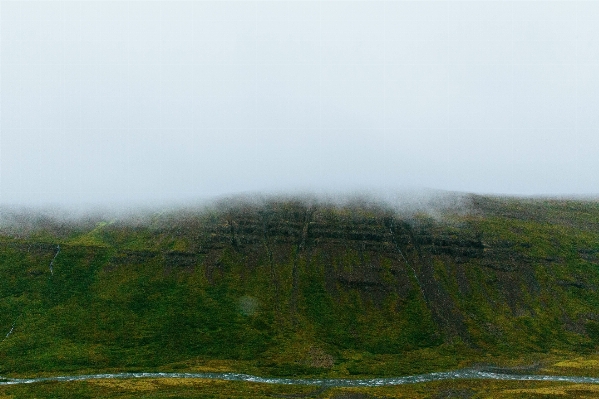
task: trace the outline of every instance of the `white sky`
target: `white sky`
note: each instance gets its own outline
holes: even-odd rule
[[[372,188],[383,189],[419,187],[482,193],[531,194],[599,194],[599,2],[563,1],[510,2],[308,1],[204,1],[200,2],[152,1],[0,1],[0,91],[1,95],[0,146],[0,203],[96,203],[186,200],[233,193],[309,190],[319,192]]]

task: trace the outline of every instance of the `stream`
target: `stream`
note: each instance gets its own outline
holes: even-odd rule
[[[599,384],[599,378],[592,377],[570,376],[509,374],[489,372],[473,369],[463,369],[453,371],[432,373],[399,377],[360,379],[333,379],[329,378],[317,379],[304,379],[265,377],[234,373],[173,373],[151,372],[77,375],[34,378],[12,378],[0,377],[0,386],[59,381],[59,382],[92,380],[97,379],[123,379],[146,378],[187,378],[250,382],[271,384],[294,385],[305,385],[329,387],[371,387],[401,385],[435,381],[472,379],[481,380],[542,381],[569,382],[575,383]]]

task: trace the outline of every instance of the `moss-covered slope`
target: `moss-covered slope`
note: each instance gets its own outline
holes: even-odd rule
[[[42,372],[141,369],[238,370],[273,374],[386,375],[428,371],[462,366],[488,357],[507,360],[552,353],[581,353],[593,351],[599,344],[599,203],[590,201],[526,200],[468,196],[462,201],[466,208],[437,210],[434,218],[425,214],[401,214],[383,206],[359,205],[338,206],[290,200],[243,203],[196,212],[176,212],[135,220],[108,220],[85,224],[46,219],[23,232],[16,226],[5,228],[0,240],[0,374],[38,374]]]

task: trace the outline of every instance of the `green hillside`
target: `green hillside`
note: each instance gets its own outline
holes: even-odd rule
[[[459,206],[438,207],[432,212],[400,212],[383,205],[357,201],[343,206],[305,200],[240,201],[192,210],[157,213],[138,218],[70,221],[34,216],[2,226],[0,241],[0,376],[19,376],[118,370],[211,371],[235,370],[263,375],[390,376],[451,369],[476,364],[516,365],[590,355],[599,347],[599,203],[591,201],[511,199],[463,195]]]

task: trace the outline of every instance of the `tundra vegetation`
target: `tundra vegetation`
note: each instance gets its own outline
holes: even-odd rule
[[[202,372],[231,371],[267,376],[352,378],[400,376],[469,367],[514,372],[599,376],[599,202],[590,200],[508,198],[462,195],[458,201],[436,206],[432,212],[394,208],[384,203],[357,200],[340,203],[294,198],[226,201],[194,210],[189,208],[134,217],[66,219],[4,210],[0,232],[0,376],[25,377],[131,371]],[[24,386],[0,386],[0,397],[40,397],[152,397],[304,397],[353,398],[388,397],[540,397],[546,394],[597,397],[599,387],[549,382],[471,381],[439,382],[395,387],[326,389],[220,381],[155,379],[151,380],[107,380],[43,383]]]

